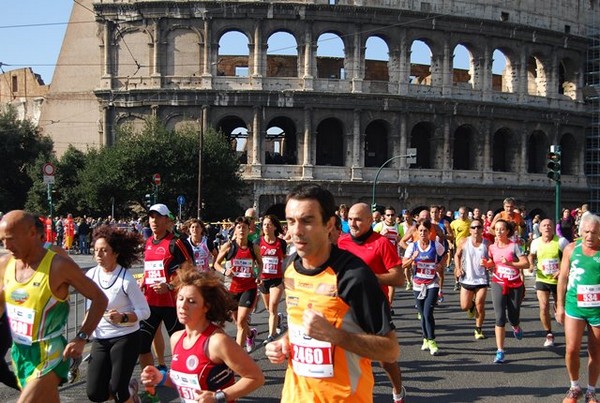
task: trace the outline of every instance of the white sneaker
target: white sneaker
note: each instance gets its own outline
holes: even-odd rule
[[[554,337],[552,333],[548,333],[550,334],[547,334],[546,339],[545,337],[544,347],[553,347],[554,345]]]
[[[129,383],[129,392],[133,403],[140,403],[141,401],[139,395],[138,397],[139,385],[137,379],[133,378],[132,378]]]

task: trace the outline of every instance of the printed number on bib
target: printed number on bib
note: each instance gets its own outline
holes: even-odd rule
[[[435,263],[431,262],[416,262],[416,276],[420,278],[427,279],[429,280],[435,278],[436,272],[435,267]]]
[[[600,285],[577,285],[577,306],[584,308],[595,308],[600,307]]]
[[[12,336],[14,341],[21,344],[30,345],[32,344],[33,334],[33,327],[35,316],[35,310],[30,308],[25,308],[6,303],[7,314],[9,319]]]
[[[234,276],[242,278],[250,278],[252,275],[252,259],[233,259],[232,264],[234,268]]]
[[[497,267],[497,273],[500,278],[503,278],[510,279],[518,275],[518,270],[512,267],[500,264],[498,264]]]
[[[278,272],[278,267],[279,259],[276,257],[267,256],[263,256],[262,258],[263,264],[263,273],[268,274],[277,274]]]
[[[201,389],[198,379],[198,375],[194,374],[189,374],[177,371],[171,369],[169,372],[169,375],[172,381],[177,387],[182,402],[189,403],[196,402],[195,395],[195,391]]]
[[[291,346],[291,354],[292,366],[295,373],[302,376],[317,378],[333,377],[333,351],[331,343],[313,339],[305,335],[303,327],[290,324],[288,333]]]
[[[148,261],[144,263],[145,281],[145,285],[151,285],[157,283],[161,283],[166,282],[166,277],[164,269],[164,265],[162,261]]]
[[[553,275],[559,271],[559,260],[555,258],[553,259],[544,259],[542,262],[542,273],[545,275]]]

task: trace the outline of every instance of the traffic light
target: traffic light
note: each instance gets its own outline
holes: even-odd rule
[[[372,212],[375,212],[377,209],[377,204],[375,203],[374,202],[371,206]]]
[[[552,150],[547,154],[547,167],[548,169],[547,176],[554,181],[560,182],[561,172],[561,154],[560,150],[554,150],[550,149]]]
[[[144,198],[144,202],[147,209],[149,209],[152,205],[152,198],[151,194],[145,194]]]

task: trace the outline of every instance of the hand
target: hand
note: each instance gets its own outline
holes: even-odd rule
[[[564,307],[557,305],[556,308],[555,318],[558,323],[564,326],[565,314],[565,312]]]
[[[75,338],[67,344],[63,352],[63,360],[65,361],[70,358],[74,358],[73,359],[82,357],[83,352],[86,342],[87,341],[77,338]]]
[[[310,309],[306,309],[303,314],[303,326],[305,330],[305,334],[310,337],[318,340],[330,342],[335,345],[338,344],[335,339],[338,330],[324,317],[322,313]]]
[[[289,352],[290,348],[289,343],[287,336],[282,337],[282,338],[269,343],[265,347],[265,353],[270,362],[275,364],[279,364],[284,362],[288,360],[289,356]]]
[[[194,399],[195,400],[202,403],[212,403],[216,402],[215,392],[203,390],[195,390],[195,394]]]
[[[156,367],[148,365],[144,368],[140,376],[142,384],[149,386],[153,386],[157,385],[161,382],[162,378],[162,374]]]
[[[158,294],[165,294],[170,291],[169,290],[167,284],[164,282],[160,282],[162,283],[155,283],[151,286],[154,291]]]
[[[112,309],[110,310],[104,314],[104,318],[114,324],[118,324],[122,323],[123,318],[125,314],[119,313],[116,309]]]

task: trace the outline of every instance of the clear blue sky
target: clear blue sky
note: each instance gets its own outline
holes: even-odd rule
[[[6,71],[24,67],[31,67],[36,73],[40,74],[46,84],[50,83],[60,50],[72,7],[74,3],[73,0],[1,0],[0,23],[0,62],[6,65],[1,67]]]
[[[64,35],[73,5],[80,7],[75,0],[1,0],[0,23],[0,62],[4,71],[25,67],[31,67],[35,73],[40,74],[47,85],[51,82],[55,66],[58,58]],[[428,64],[428,50],[413,49],[417,59],[412,62]],[[467,56],[463,54],[457,55],[460,60],[456,60],[458,68],[468,68]],[[319,45],[328,46],[328,42],[324,42]],[[495,66],[494,73],[498,72],[499,67]]]

